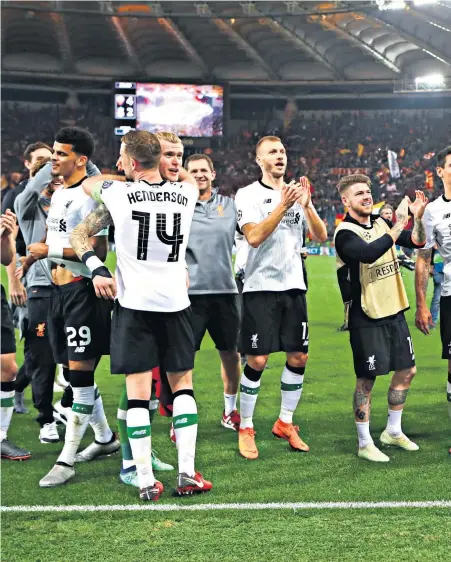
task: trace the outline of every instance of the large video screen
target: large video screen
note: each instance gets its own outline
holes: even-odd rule
[[[224,92],[222,86],[214,85],[145,83],[116,82],[115,87],[115,109],[116,133],[121,134],[129,128],[135,128],[139,130],[147,130],[154,133],[165,131],[172,132],[181,137],[217,137],[223,135],[224,110]]]

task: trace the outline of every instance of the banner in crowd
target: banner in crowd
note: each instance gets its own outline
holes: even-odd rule
[[[396,179],[401,177],[399,165],[397,161],[397,155],[394,151],[388,150],[388,161],[390,173],[392,178]]]
[[[432,171],[428,170],[426,170],[425,173],[425,188],[428,190],[433,191],[434,189],[434,175]]]
[[[343,176],[356,174],[360,174],[369,175],[371,171],[370,168],[331,168],[330,170],[330,174],[332,175]]]

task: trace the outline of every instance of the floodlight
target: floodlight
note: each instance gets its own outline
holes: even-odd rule
[[[445,79],[443,75],[439,74],[433,74],[414,78],[417,86],[420,86],[432,88],[439,88],[445,86]]]

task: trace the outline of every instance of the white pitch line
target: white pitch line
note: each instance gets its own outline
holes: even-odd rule
[[[212,511],[235,510],[303,510],[316,509],[320,510],[329,509],[381,509],[404,508],[451,508],[451,501],[443,500],[435,501],[404,501],[392,502],[388,501],[374,502],[312,502],[290,503],[241,503],[219,504],[201,504],[191,505],[169,504],[106,505],[70,505],[66,506],[56,505],[34,505],[0,506],[0,512],[6,512],[34,513],[41,512],[92,512],[149,511],[166,512],[189,511]]]

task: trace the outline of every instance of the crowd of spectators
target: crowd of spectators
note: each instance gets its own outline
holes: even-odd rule
[[[330,232],[334,227],[336,215],[342,213],[343,209],[335,188],[339,176],[360,169],[372,178],[375,201],[388,201],[394,204],[405,194],[412,196],[415,189],[427,189],[429,198],[435,198],[442,185],[434,173],[434,153],[448,144],[451,138],[451,111],[444,110],[364,112],[360,111],[309,113],[293,112],[288,116],[281,115],[266,125],[256,125],[250,122],[237,133],[226,139],[215,148],[205,149],[214,160],[217,170],[217,185],[226,193],[233,194],[239,188],[255,180],[260,173],[255,161],[255,144],[259,137],[269,134],[280,136],[287,148],[289,162],[288,179],[307,175],[312,183],[314,202],[322,217],[327,221]],[[113,134],[114,125],[111,113],[103,106],[92,103],[78,107],[55,105],[43,105],[36,107],[5,103],[2,108],[2,188],[15,185],[21,180],[23,169],[22,153],[26,145],[37,140],[51,143],[56,131],[62,126],[75,124],[87,128],[95,135],[97,142],[95,162],[103,170],[113,169],[116,160],[117,142]],[[395,180],[390,173],[387,157],[387,150],[396,152],[401,177]]]

